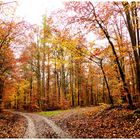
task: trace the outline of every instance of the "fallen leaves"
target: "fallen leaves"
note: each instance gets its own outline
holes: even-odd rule
[[[22,138],[25,132],[26,126],[27,125],[26,122],[25,118],[19,115],[8,112],[2,112],[4,113],[0,114],[0,138]]]
[[[69,133],[73,138],[140,138],[140,115],[131,110],[129,110],[125,108],[117,109],[119,108],[102,108],[102,106],[97,106],[99,107],[89,107],[76,109],[65,113],[58,116],[57,115],[52,117],[52,118],[64,131]],[[2,113],[4,114],[0,114],[0,138],[22,138],[25,132],[26,125],[26,120],[22,116],[14,114],[7,112]],[[43,122],[39,120],[41,119],[34,118],[35,123],[38,133],[40,133],[39,137],[42,138],[42,137],[51,138],[57,138],[57,136],[50,131],[49,130],[50,128]]]
[[[62,121],[60,120],[56,122],[59,125],[65,130],[69,132],[74,138],[140,138],[140,117],[139,115],[135,115],[134,112],[129,110],[125,108],[120,109],[116,108],[103,109],[103,111],[101,107],[95,107],[95,111],[93,106],[92,108],[81,109],[80,108],[76,115],[72,115],[68,118],[66,118]],[[79,114],[80,111],[80,116]]]

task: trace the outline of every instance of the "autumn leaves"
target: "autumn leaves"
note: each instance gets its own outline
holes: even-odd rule
[[[140,63],[139,54],[139,22],[138,18],[139,12],[139,3],[135,2],[129,3],[113,2],[91,3],[93,2],[65,2],[65,9],[59,10],[57,13],[57,19],[61,25],[58,25],[55,15],[48,17],[44,16],[42,25],[41,27],[31,26],[22,22],[17,23],[13,20],[9,22],[3,21],[0,25],[0,31],[1,40],[0,44],[1,48],[0,53],[1,53],[0,60],[0,73],[1,71],[0,80],[0,87],[1,95],[3,95],[4,106],[8,108],[35,110],[57,109],[60,108],[64,109],[75,106],[79,106],[96,105],[102,102],[114,104],[123,102],[122,98],[127,97],[127,101],[130,106],[132,106],[135,98],[140,93],[140,82],[139,78],[140,72],[139,67]],[[93,39],[94,44],[87,40],[87,35],[90,31],[95,34],[97,39],[102,41],[107,40],[103,47],[100,47],[100,43],[96,44],[96,40]],[[24,46],[20,53],[19,59],[16,59],[10,46],[14,46],[17,51],[19,46]]]

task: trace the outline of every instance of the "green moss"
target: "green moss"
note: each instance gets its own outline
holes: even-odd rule
[[[68,111],[69,110],[55,110],[53,111],[47,111],[39,112],[40,115],[51,116],[49,117],[54,116],[60,114],[60,113]]]

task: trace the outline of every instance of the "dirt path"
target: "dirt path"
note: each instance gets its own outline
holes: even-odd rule
[[[35,124],[34,123],[30,117],[24,113],[18,113],[27,119],[27,125],[28,123],[26,131],[24,135],[24,138],[36,138],[37,137],[37,133],[35,128]]]
[[[71,138],[71,136],[67,133],[65,132],[52,121],[46,118],[47,117],[40,116],[43,120],[44,118],[44,120],[53,130],[60,138]]]
[[[75,133],[73,135],[73,133],[80,129],[79,128],[80,126],[76,125],[77,121],[79,124],[83,118],[85,120],[81,122],[83,122],[85,123],[83,127],[84,127],[85,130],[87,120],[85,118],[90,115],[90,117],[95,118],[107,107],[99,106],[97,107],[89,107],[72,109],[68,111],[65,111],[59,114],[52,117],[48,117],[40,115],[33,113],[28,113],[9,111],[9,112],[17,114],[22,116],[27,119],[24,121],[27,121],[25,126],[24,127],[24,131],[21,137],[24,138],[71,138],[76,137]],[[71,120],[73,121],[72,124],[73,125],[71,129]],[[75,129],[73,130],[74,127],[76,127]],[[70,123],[69,121],[70,119]],[[77,127],[75,126],[79,126]]]
[[[27,119],[28,125],[27,129],[26,130],[26,134],[25,132],[24,138],[71,138],[69,134],[65,132],[52,121],[47,118],[46,117],[35,114],[29,113],[20,113],[22,112],[18,113],[23,116]]]
[[[9,125],[9,129],[5,129],[4,131],[1,126],[2,133],[4,138],[9,138],[7,137],[13,138],[13,135],[8,135],[8,133],[13,134],[18,138],[140,138],[140,114],[137,114],[132,110],[127,109],[125,106],[111,108],[109,105],[103,105],[95,107],[91,107],[77,108],[66,111],[63,111],[59,114],[57,114],[53,116],[48,117],[40,115],[33,113],[24,113],[16,112],[20,115],[12,115],[13,116],[9,118],[16,128],[17,125],[17,129],[12,130],[11,132],[12,126],[13,125]],[[22,118],[21,121],[17,121],[17,117]],[[17,131],[17,130],[21,126],[21,131]],[[17,122],[21,125],[20,126],[14,123]],[[6,130],[6,134],[5,136],[4,133]],[[21,133],[23,135],[17,135]],[[14,112],[12,110],[11,114]],[[21,115],[23,116],[18,116]]]

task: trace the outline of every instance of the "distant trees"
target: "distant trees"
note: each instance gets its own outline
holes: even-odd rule
[[[134,56],[135,60],[135,64],[136,68],[135,70],[136,76],[136,81],[137,91],[139,95],[140,93],[140,77],[139,79],[140,75],[140,39],[139,22],[139,11],[140,11],[139,9],[140,3],[135,1],[134,1],[130,3],[126,2],[122,2],[122,3],[124,10],[126,21],[126,25],[129,33],[132,46]]]
[[[57,11],[57,19],[61,22],[61,27],[57,25],[55,19],[53,21],[53,16],[50,18],[43,16],[43,21],[41,27],[30,26],[30,28],[26,28],[26,34],[23,34],[25,25],[23,22],[17,23],[13,22],[1,22],[0,29],[1,30],[0,34],[1,38],[0,43],[1,48],[0,49],[0,86],[1,100],[3,95],[4,106],[8,108],[23,109],[35,111],[36,110],[64,109],[77,106],[82,106],[97,105],[102,102],[112,104],[120,104],[127,102],[132,107],[134,102],[137,101],[136,97],[138,97],[140,83],[139,74],[139,15],[138,2],[104,2],[94,3],[84,1],[86,2],[66,2],[64,10]],[[24,46],[20,52],[21,52],[19,59],[16,59],[10,46],[15,46],[16,49],[18,45]],[[101,41],[97,44],[93,37],[92,43],[88,41],[88,34],[96,35],[96,39]],[[106,43],[101,43],[102,41],[106,41]],[[7,87],[11,87],[9,91]],[[7,81],[2,80],[7,78]]]
[[[96,30],[100,32],[100,36],[104,36],[108,41],[109,44],[112,49],[113,55],[114,55],[115,63],[117,64],[118,70],[121,80],[122,81],[124,90],[127,94],[128,101],[130,106],[133,106],[133,103],[131,95],[129,89],[128,84],[126,81],[126,76],[122,66],[121,67],[121,62],[116,50],[116,40],[113,39],[119,36],[119,37],[117,41],[121,41],[118,47],[122,46],[122,38],[124,37],[123,33],[123,29],[127,30],[126,29],[126,27],[128,28],[128,32],[129,32],[132,43],[132,48],[134,48],[134,46],[138,46],[139,38],[138,20],[137,13],[138,15],[138,10],[136,2],[132,2],[130,6],[128,2],[122,2],[122,4],[124,8],[124,11],[120,3],[112,3],[109,2],[105,3],[100,3],[94,4],[91,2],[68,2],[66,5],[67,9],[70,10],[75,11],[75,15],[69,18],[75,22],[79,22],[82,24],[87,25],[89,26],[87,30],[92,31]],[[135,61],[136,59],[135,64],[138,65],[138,61],[137,57],[138,49],[135,49],[134,53]],[[138,74],[139,68],[136,68],[137,90],[139,83],[138,85],[139,78]],[[121,22],[124,26],[117,24],[121,21]],[[120,19],[115,19],[115,14]],[[126,16],[126,21],[123,14],[123,13],[124,12]],[[111,10],[107,11],[106,12],[106,7]],[[117,30],[116,36],[112,31],[116,32]],[[118,6],[117,8],[115,6],[115,4]],[[111,8],[111,7],[115,8],[115,10]],[[115,23],[112,21],[115,20]],[[119,9],[120,10],[117,9],[119,7]],[[126,23],[126,25],[123,24]]]
[[[15,61],[12,50],[8,47],[10,46],[2,46],[2,48],[0,50],[0,109],[2,109],[2,102],[3,98],[4,90],[5,85],[8,81],[9,80],[13,77],[11,77],[11,73],[12,73],[14,69]]]
[[[21,38],[20,38],[24,31],[24,22],[16,22],[14,21],[12,16],[11,15],[13,14],[10,8],[13,9],[14,7],[13,5],[9,5],[12,3],[2,3],[1,1],[0,6],[0,42],[0,111],[2,108],[3,96],[6,91],[5,92],[5,87],[9,87],[6,84],[10,82],[13,79],[15,71],[16,66],[16,61],[13,50],[15,46],[14,45],[18,44]],[[8,21],[5,16],[7,9],[8,7],[9,9],[9,14]],[[4,6],[7,5],[7,7]]]

